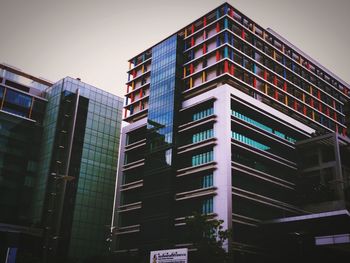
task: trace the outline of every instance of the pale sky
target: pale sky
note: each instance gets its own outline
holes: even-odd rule
[[[0,62],[5,62],[36,76],[41,76],[52,81],[57,81],[65,76],[80,77],[83,81],[115,94],[122,96],[125,92],[125,83],[127,79],[128,59],[162,40],[224,2],[217,0],[63,0],[0,0]],[[349,32],[350,22],[350,0],[232,0],[228,2],[264,28],[270,27],[274,30],[345,81],[350,83],[350,36]]]

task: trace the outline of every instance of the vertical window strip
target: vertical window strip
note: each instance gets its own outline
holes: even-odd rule
[[[213,186],[213,174],[208,174],[210,175],[206,175],[202,177],[202,188],[207,188]]]
[[[205,199],[202,203],[202,214],[208,214],[213,213],[213,198],[211,197],[212,198]]]

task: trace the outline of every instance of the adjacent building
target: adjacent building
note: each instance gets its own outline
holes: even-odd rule
[[[35,77],[9,65],[4,64],[0,64],[0,260],[3,261],[6,254],[12,247],[11,253],[16,255],[17,248],[24,248],[28,251],[36,251],[33,253],[38,253],[39,245],[34,244],[33,240],[37,240],[42,235],[42,231],[39,227],[32,224],[30,213],[31,197],[34,190],[35,181],[37,178],[37,168],[39,164],[41,139],[43,131],[43,120],[47,102],[43,95],[45,89],[54,83],[41,78]]]
[[[316,213],[340,211],[344,220],[349,222],[349,214],[346,209],[348,199],[349,176],[345,154],[340,157],[339,147],[348,152],[349,98],[350,86],[272,30],[263,28],[229,4],[224,3],[159,43],[130,59],[123,117],[128,124],[122,130],[114,216],[114,239],[112,251],[119,255],[141,254],[146,255],[151,250],[181,247],[193,248],[186,239],[186,226],[184,219],[196,211],[225,221],[223,227],[232,229],[232,235],[226,248],[232,251],[237,262],[248,262],[270,255],[276,255],[277,251],[268,252],[276,243],[264,242],[264,231],[271,233],[286,221],[304,221],[306,215],[317,217],[314,206],[308,204],[321,202],[310,198],[313,180],[327,185],[333,180],[337,181],[333,199],[341,201],[321,206]],[[323,144],[323,140],[329,141],[329,146],[324,152],[331,151],[337,163],[326,163],[316,156],[315,168],[306,169],[308,154],[312,143]],[[287,229],[275,231],[288,237],[288,231],[298,231],[289,225]],[[308,225],[313,223],[306,220],[302,231],[307,231]],[[323,235],[331,235],[335,233],[330,227]],[[335,138],[332,142],[318,135]],[[346,225],[339,233],[346,233]],[[333,168],[325,172],[326,165]],[[315,230],[313,239],[319,234]],[[316,177],[308,175],[312,171]]]
[[[110,218],[113,206],[115,178],[119,145],[119,133],[121,121],[122,100],[116,96],[94,87],[79,80],[67,77],[57,82],[46,90],[46,97],[48,101],[46,115],[43,122],[44,130],[42,141],[41,159],[38,171],[38,179],[33,204],[33,220],[41,219],[44,229],[44,249],[48,258],[54,258],[59,262],[63,262],[68,259],[80,259],[103,254],[107,251],[106,239],[110,230]]]
[[[119,133],[121,122],[122,99],[79,80],[67,77],[55,83],[31,76],[10,66],[1,65],[0,112],[1,153],[0,158],[1,170],[0,193],[1,211],[0,215],[1,235],[1,255],[12,254],[18,249],[17,257],[43,257],[43,262],[63,262],[69,260],[80,260],[105,253],[107,249],[106,240],[110,231],[110,217],[112,213],[119,144]]]

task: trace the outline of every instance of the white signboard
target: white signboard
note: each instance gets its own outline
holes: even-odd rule
[[[151,251],[150,258],[150,263],[188,263],[187,258],[188,260],[188,250],[187,248],[183,248],[181,249],[162,250],[156,251]]]

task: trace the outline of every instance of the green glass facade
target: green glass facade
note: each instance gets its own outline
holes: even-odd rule
[[[77,257],[101,254],[106,249],[105,242],[109,228],[112,213],[116,174],[119,143],[119,133],[121,122],[122,105],[123,101],[119,98],[115,96],[94,88],[90,87],[83,90],[81,96],[86,96],[89,100],[88,111],[84,137],[80,170],[72,227],[71,242],[69,253],[70,257]],[[73,79],[73,85],[79,83]]]
[[[43,129],[42,123],[47,101],[38,95],[51,84],[44,80],[32,76],[30,77],[19,70],[0,63],[0,262],[4,262],[9,249],[13,252],[15,251],[18,256],[23,258],[25,254],[30,255],[37,254],[40,247],[40,240],[41,230],[38,225],[32,220],[31,211],[31,206],[35,189],[35,183],[38,178],[38,167],[40,159],[40,148]]]
[[[0,223],[20,225],[31,225],[35,224],[30,213],[34,184],[38,177],[37,172],[39,160],[43,118],[45,111],[47,101],[43,98],[36,96],[29,91],[40,84],[40,88],[48,87],[48,83],[40,83],[33,76],[33,80],[13,72],[6,66],[0,64],[0,212]],[[25,83],[30,86],[24,86]]]
[[[41,127],[36,125],[34,121],[24,119],[5,113],[0,113],[0,211],[0,223],[29,225],[32,223],[29,216],[29,209],[34,183],[36,176],[39,155],[38,148],[33,146],[40,144],[40,135],[42,131]]]
[[[42,220],[44,228],[48,229],[44,235],[44,248],[48,249],[47,258],[59,256],[63,260],[69,258],[82,259],[103,253],[106,248],[105,241],[109,228],[113,205],[115,178],[117,163],[121,117],[122,99],[73,78],[65,78],[52,86],[47,92],[48,105],[44,123],[43,145],[39,172],[40,176],[36,186],[36,200],[32,215],[38,221]],[[56,236],[61,236],[63,241],[58,243],[54,240]],[[66,175],[72,179],[65,180]]]
[[[69,260],[80,262],[87,258],[105,253],[107,249],[106,239],[110,232],[110,224],[113,206],[115,179],[118,155],[122,105],[122,99],[78,80],[68,77],[53,84],[45,80],[31,76],[11,66],[0,64],[0,262],[4,261],[9,248],[16,250],[18,257],[23,257],[24,253],[29,253],[37,259],[42,258],[43,262],[65,262]]]

